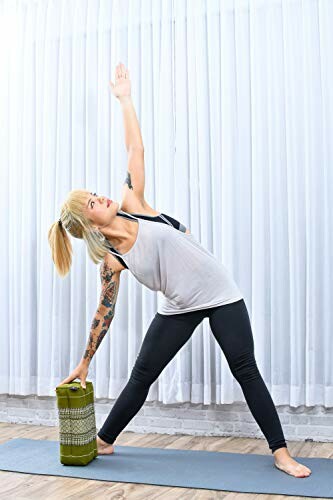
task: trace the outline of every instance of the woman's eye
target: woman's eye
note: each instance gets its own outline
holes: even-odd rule
[[[97,193],[93,193],[93,196],[97,196]],[[91,204],[91,208],[93,203],[94,203],[92,200]]]

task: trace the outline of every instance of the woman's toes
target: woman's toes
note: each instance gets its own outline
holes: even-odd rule
[[[299,475],[298,477],[305,477],[310,475],[311,474],[311,470],[305,466],[301,464],[299,464],[297,468],[297,471]]]
[[[113,454],[113,450],[99,449],[98,450],[98,455],[104,455]]]
[[[274,465],[279,469],[295,477],[308,477],[311,473],[311,469],[303,465],[296,462],[296,461],[292,459],[280,464],[277,460]]]

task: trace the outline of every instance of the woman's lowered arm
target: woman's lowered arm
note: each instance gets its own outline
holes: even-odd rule
[[[100,268],[100,273],[102,288],[99,305],[93,320],[88,341],[85,352],[81,360],[80,361],[89,365],[91,360],[102,341],[108,330],[115,313],[115,306],[118,295],[120,280],[120,272],[113,271],[109,264],[104,260]]]

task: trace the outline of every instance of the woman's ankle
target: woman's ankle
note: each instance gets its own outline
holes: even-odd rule
[[[281,447],[274,451],[273,454],[275,458],[287,456],[290,456],[289,451],[287,447]]]
[[[107,445],[105,446],[112,444],[105,441],[97,435],[96,438],[97,442],[103,445]]]

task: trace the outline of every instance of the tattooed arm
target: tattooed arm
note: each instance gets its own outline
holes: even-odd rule
[[[91,329],[86,349],[81,361],[90,364],[90,362],[108,330],[115,313],[115,306],[118,294],[120,279],[120,272],[115,272],[107,261],[104,260],[100,268],[100,274],[102,287],[99,306],[97,310],[91,326]]]

